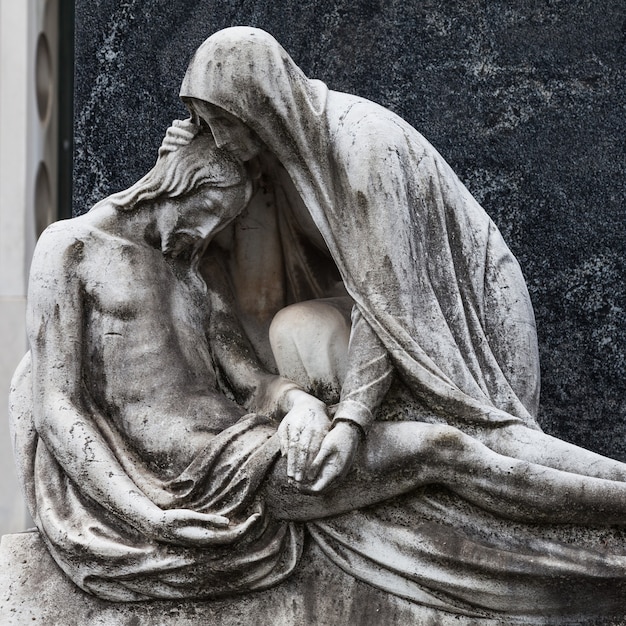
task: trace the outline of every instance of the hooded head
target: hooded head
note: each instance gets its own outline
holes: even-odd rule
[[[278,42],[265,31],[244,27],[234,27],[222,30],[209,37],[197,50],[189,65],[181,87],[180,96],[193,111],[193,100],[199,100],[217,106],[245,123],[285,165],[292,162],[311,163],[310,151],[320,144],[320,131],[324,126],[323,121],[328,90],[322,82],[308,79]]]

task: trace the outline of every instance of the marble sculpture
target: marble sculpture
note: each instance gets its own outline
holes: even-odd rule
[[[15,374],[11,401],[16,460],[32,517],[57,564],[82,589],[110,601],[219,597],[266,588],[286,579],[297,566],[306,532],[339,567],[367,583],[418,603],[465,616],[582,615],[593,596],[597,615],[618,612],[626,601],[626,465],[546,435],[538,426],[539,366],[533,310],[520,268],[494,224],[435,149],[406,122],[383,107],[308,79],[269,33],[240,26],[220,31],[205,41],[191,61],[179,92],[192,117],[169,128],[154,168],[129,189],[105,198],[83,216],[51,225],[40,238],[33,260],[28,309],[30,350]]]

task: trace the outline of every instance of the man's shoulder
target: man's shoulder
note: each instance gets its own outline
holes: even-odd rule
[[[80,218],[73,218],[56,222],[47,227],[40,236],[34,253],[32,271],[56,272],[75,267],[83,260],[85,249],[94,236],[93,229]]]
[[[93,229],[85,220],[83,216],[73,218],[60,220],[49,225],[43,232],[40,237],[39,242],[43,242],[50,241],[63,246],[70,246],[79,241],[84,241],[92,235]]]

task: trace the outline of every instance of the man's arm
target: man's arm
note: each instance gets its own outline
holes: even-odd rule
[[[42,236],[33,259],[28,300],[27,327],[32,353],[34,425],[41,439],[69,477],[83,493],[148,536],[176,543],[230,541],[233,534],[241,534],[239,529],[222,529],[229,524],[226,518],[187,511],[163,511],[148,499],[126,474],[84,408],[82,383],[84,324],[87,308],[82,273],[86,256],[85,243],[71,232],[65,222],[51,226]]]
[[[237,316],[236,306],[222,261],[216,254],[210,254],[203,261],[203,271],[208,282],[209,306],[211,311],[208,331],[208,339],[213,355],[221,372],[227,380],[238,404],[250,410],[280,419],[293,408],[294,402],[308,398],[323,406],[322,403],[303,391],[296,383],[288,379],[268,372],[261,364]]]
[[[275,403],[284,387],[285,392],[289,387],[296,387],[295,383],[271,374],[263,369],[248,338],[245,333],[237,316],[237,309],[223,262],[218,252],[212,252],[202,260],[202,272],[207,283],[210,315],[207,337],[215,363],[233,394],[237,403],[249,410],[274,416],[278,408]]]

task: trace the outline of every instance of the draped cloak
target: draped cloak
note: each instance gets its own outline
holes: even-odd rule
[[[435,149],[414,128],[390,111],[364,99],[329,90],[321,81],[308,79],[279,44],[264,31],[239,27],[217,32],[199,48],[189,66],[181,88],[181,98],[195,98],[220,107],[249,125],[285,170],[271,180],[281,193],[276,207],[284,251],[284,286],[320,281],[313,266],[295,263],[294,225],[303,207],[313,220],[354,304],[390,357],[400,391],[392,403],[391,392],[377,412],[377,419],[411,419],[447,423],[478,439],[509,423],[539,429],[536,421],[539,387],[537,343],[532,307],[521,271],[495,225]],[[594,610],[619,610],[626,602],[626,550],[623,533],[570,526],[535,525],[513,522],[487,513],[440,488],[427,488],[378,506],[306,524],[310,533],[331,560],[359,579],[417,602],[467,615],[507,615],[507,621],[530,623],[544,615],[564,615],[566,602],[573,614],[585,613],[590,596],[599,599]]]

